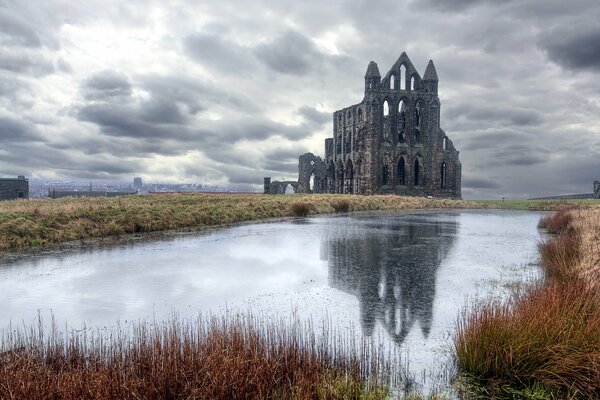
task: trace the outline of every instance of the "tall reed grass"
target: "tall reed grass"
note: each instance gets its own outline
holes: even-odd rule
[[[252,317],[231,316],[208,318],[187,322],[176,317],[164,324],[138,323],[125,329],[117,328],[107,331],[87,330],[63,334],[53,325],[49,330],[42,324],[27,330],[5,330],[0,343],[0,398],[5,399],[382,399],[388,396],[387,384],[392,377],[392,367],[380,347],[375,344],[342,337],[332,340],[326,327],[318,335],[311,326],[283,321],[269,322]]]
[[[580,273],[590,267],[582,264],[583,254],[591,249],[582,249],[581,215],[574,210],[562,210],[556,214],[542,219],[539,225],[558,234],[538,245],[541,258],[541,265],[545,272],[545,279],[517,293],[509,300],[502,302],[495,301],[476,305],[463,313],[458,322],[454,340],[454,349],[458,366],[462,374],[485,388],[488,395],[513,398],[515,393],[533,388],[544,395],[540,398],[576,398],[585,399],[600,398],[600,282],[597,276],[593,277]],[[597,231],[600,225],[588,225],[583,233],[587,238],[589,228]]]

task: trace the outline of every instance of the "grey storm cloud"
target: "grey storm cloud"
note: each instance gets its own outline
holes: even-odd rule
[[[186,52],[191,58],[200,63],[212,67],[217,72],[233,72],[242,76],[246,76],[255,69],[253,56],[250,49],[239,45],[234,42],[226,40],[214,34],[196,33],[185,38],[183,42]]]
[[[275,71],[286,74],[297,75],[304,75],[320,64],[322,55],[318,50],[313,42],[303,35],[294,31],[288,31],[268,42],[258,45],[255,50],[255,53],[259,59]]]
[[[0,137],[3,143],[18,142],[29,142],[33,141],[35,142],[44,140],[43,138],[37,130],[36,127],[31,124],[26,123],[18,119],[9,117],[4,117],[0,116]]]
[[[108,70],[97,73],[88,78],[84,83],[82,88],[86,99],[91,100],[104,100],[119,97],[129,97],[132,92],[132,86],[127,76],[116,72]]]
[[[430,57],[435,62],[440,81],[441,125],[460,152],[465,197],[536,196],[589,191],[590,182],[599,178],[597,156],[600,149],[600,105],[597,100],[600,65],[600,5],[597,0],[502,0],[409,0],[306,2],[259,0],[251,3],[213,2],[165,4],[154,0],[122,2],[93,0],[81,4],[56,0],[23,2],[0,0],[0,139],[5,156],[0,162],[0,173],[30,171],[38,176],[128,178],[135,172],[158,180],[195,179],[204,184],[232,184],[259,189],[263,175],[283,180],[295,176],[298,156],[309,151],[323,157],[323,140],[331,135],[331,112],[362,100],[363,76],[369,60],[376,60],[383,75],[404,50],[422,75]]]
[[[303,154],[309,151],[307,148],[301,147],[295,147],[287,148],[275,147],[267,150],[264,154],[265,158],[272,160],[286,161],[291,160],[298,160],[299,155]]]
[[[77,118],[82,121],[94,123],[99,126],[103,133],[110,136],[114,136],[150,139],[164,139],[176,137],[180,139],[189,139],[189,129],[181,124],[185,118],[180,114],[179,110],[170,103],[158,103],[149,101],[137,106],[110,103],[92,104],[86,105],[77,112]]]
[[[502,186],[496,181],[491,179],[477,178],[472,178],[466,177],[462,179],[462,183],[465,188],[476,189],[497,189]]]
[[[53,63],[40,54],[29,51],[21,51],[4,49],[0,48],[0,70],[2,70],[22,75],[42,76],[51,74],[55,71]]]
[[[509,3],[514,0],[426,0],[424,3],[444,11],[461,12],[468,8],[477,6],[481,5],[492,4],[498,4]]]
[[[549,58],[566,69],[581,70],[595,70],[600,71],[600,25],[596,19],[592,26],[583,26],[576,25],[565,28],[554,28],[542,35],[539,44],[547,53]]]
[[[320,125],[332,121],[332,114],[327,112],[318,111],[315,107],[303,106],[298,109],[298,114],[302,116],[309,122],[316,123],[314,124]]]
[[[39,47],[42,43],[38,35],[32,26],[29,25],[18,17],[10,14],[5,10],[0,9],[0,43],[2,44],[17,45],[29,47]]]

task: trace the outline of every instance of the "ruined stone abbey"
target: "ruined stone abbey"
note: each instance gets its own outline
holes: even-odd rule
[[[423,78],[419,74],[404,51],[388,73],[382,78],[376,62],[370,61],[365,76],[364,97],[362,101],[333,113],[333,137],[325,140],[325,160],[310,153],[301,155],[299,161],[299,178],[297,182],[272,182],[265,177],[264,192],[273,194],[282,193],[290,186],[297,192],[306,193],[389,194],[461,198],[461,165],[458,157],[459,153],[440,126],[440,104],[438,96],[438,78],[433,62],[429,60]]]

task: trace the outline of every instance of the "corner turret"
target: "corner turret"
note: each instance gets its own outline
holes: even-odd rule
[[[370,61],[366,71],[365,78],[365,92],[376,88],[380,84],[381,76],[377,65],[374,61]]]
[[[426,68],[423,79],[423,85],[426,91],[437,94],[438,86],[438,78],[436,70],[433,61],[429,59],[429,62]]]

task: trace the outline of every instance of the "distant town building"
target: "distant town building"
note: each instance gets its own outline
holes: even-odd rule
[[[126,191],[112,191],[86,190],[88,191],[74,190],[49,189],[48,197],[53,199],[69,197],[83,198],[84,197],[108,197],[127,196],[136,195],[138,192]]]
[[[25,199],[29,198],[29,181],[23,176],[19,176],[16,178],[0,178],[0,200],[4,200]]]
[[[133,188],[136,189],[142,188],[143,186],[142,178],[140,177],[134,177],[133,182]]]

